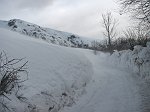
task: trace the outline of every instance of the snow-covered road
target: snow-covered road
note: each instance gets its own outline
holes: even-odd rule
[[[116,67],[114,63],[114,65],[107,63],[107,58],[106,54],[100,53],[97,55],[95,55],[91,53],[83,51],[88,58],[91,62],[93,66],[94,73],[92,82],[89,84],[86,90],[87,90],[85,95],[79,99],[73,107],[68,107],[63,110],[65,112],[140,112],[140,98],[141,100],[138,90],[138,88],[131,74],[132,73],[127,70],[123,70],[119,68]]]

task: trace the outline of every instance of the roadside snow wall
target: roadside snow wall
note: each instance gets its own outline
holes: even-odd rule
[[[130,50],[116,51],[109,57],[111,58],[109,58],[112,63],[117,64],[117,66],[124,67],[125,67],[131,70],[135,73],[139,75],[141,78],[148,79],[149,81],[150,77],[150,42],[148,42],[147,45],[147,47],[137,46],[135,46],[133,51]]]

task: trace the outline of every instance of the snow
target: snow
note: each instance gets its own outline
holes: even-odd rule
[[[142,79],[147,80],[149,80],[150,78],[150,49],[149,42],[148,42],[146,47],[138,46],[140,45],[135,46],[133,51],[129,50],[120,51],[116,51],[110,56],[109,60],[113,63],[114,63],[118,66],[122,66],[124,69],[125,67],[131,70],[135,73],[139,75]]]
[[[3,28],[11,30],[25,35],[39,39],[40,39],[49,43],[51,43],[64,46],[71,47],[69,46],[74,47],[86,47],[91,46],[92,39],[85,38],[74,34],[61,31],[59,31],[52,29],[48,28],[44,28],[40,26],[18,19],[13,19],[9,21],[0,21],[0,27]]]
[[[94,55],[93,51],[89,50],[74,48],[69,48],[48,43],[44,41],[19,34],[20,33],[10,31],[6,29],[0,28],[0,51],[5,51],[7,55],[11,58],[24,58],[29,61],[28,65],[29,79],[22,84],[24,85],[20,92],[23,96],[27,98],[24,102],[19,101],[14,95],[10,95],[11,101],[6,101],[7,105],[13,110],[17,112],[59,112],[57,111],[64,112],[120,112],[141,112],[141,98],[138,87],[135,80],[132,76],[132,70],[118,67],[116,62],[131,59],[128,55],[131,51],[116,52],[111,56],[108,54],[100,52],[96,55]],[[137,47],[133,54],[138,53],[142,51],[145,52],[141,47]],[[124,57],[120,58],[120,53],[122,53]],[[125,63],[129,63],[129,61],[125,61]]]
[[[147,42],[147,46],[145,47],[139,46],[135,46],[133,51],[129,50],[119,51],[115,51],[112,55],[108,56],[108,60],[116,66],[120,68],[125,68],[132,72],[132,76],[136,77],[136,85],[140,86],[139,87],[139,91],[141,98],[141,104],[140,108],[145,112],[149,112],[150,110],[150,80],[149,82],[150,78],[150,42]]]
[[[73,104],[75,99],[84,94],[84,89],[86,85],[90,82],[93,72],[91,65],[91,64],[85,56],[77,52],[78,51],[74,52],[71,48],[62,47],[55,45],[51,45],[43,41],[42,41],[24,36],[15,32],[9,31],[4,29],[0,29],[0,51],[5,51],[6,53],[9,57],[20,58],[24,58],[29,61],[28,66],[29,76],[29,80],[25,81],[23,85],[25,85],[23,89],[20,94],[22,93],[25,98],[29,99],[25,102],[27,103],[20,104],[18,100],[13,100],[13,101],[10,107],[15,108],[17,112],[20,112],[20,108],[22,110],[27,109],[27,108],[30,104],[33,109],[35,104],[36,105],[36,109],[41,109],[39,110],[46,112],[49,108],[50,107],[55,106],[56,111],[57,110],[61,108],[65,105],[69,105],[68,106]],[[67,96],[62,96],[63,93],[67,94]],[[42,103],[40,102],[43,101]]]
[[[147,42],[147,47],[150,47],[150,42]]]
[[[117,68],[112,64],[107,61],[109,56],[109,54],[106,54],[101,52],[97,55],[94,55],[91,50],[91,52],[85,50],[81,52],[84,52],[91,62],[94,69],[94,74],[92,79],[94,79],[88,85],[86,89],[86,95],[85,95],[82,97],[80,99],[73,107],[67,107],[62,111],[65,112],[112,112],[141,112],[141,103],[140,99],[141,99],[140,95],[138,93],[139,89],[131,75],[131,71],[123,69]]]

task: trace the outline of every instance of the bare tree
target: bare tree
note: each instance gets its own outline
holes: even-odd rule
[[[148,28],[149,30],[150,26],[150,0],[119,0],[122,7],[121,12],[122,13],[131,12],[133,18],[140,20],[140,22],[144,24],[144,26]]]
[[[117,20],[113,18],[112,14],[110,13],[112,12],[107,12],[106,14],[102,14],[102,25],[105,31],[103,32],[104,36],[106,36],[108,39],[108,43],[107,43],[109,47],[110,47],[112,43],[111,42],[113,38],[117,36],[116,28],[118,24]]]
[[[122,37],[126,38],[128,43],[130,47],[128,47],[132,50],[133,50],[135,45],[141,45],[145,47],[146,47],[146,44],[149,40],[149,31],[145,30],[143,30],[143,29],[139,24],[139,26],[131,28],[129,28],[125,31],[124,32],[124,36]]]

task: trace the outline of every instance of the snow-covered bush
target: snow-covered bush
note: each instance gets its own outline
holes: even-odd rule
[[[13,94],[14,95],[20,100],[21,100],[22,96],[18,95],[19,88],[21,87],[20,83],[26,81],[21,79],[20,80],[20,75],[18,74],[23,73],[27,74],[26,67],[25,67],[27,63],[27,62],[24,63],[20,65],[20,64],[23,59],[8,59],[8,58],[5,53],[6,52],[1,52],[0,55],[0,108],[6,110],[4,109],[9,109],[5,103],[5,99],[11,100],[10,96]]]
[[[130,50],[116,51],[110,56],[110,59],[112,63],[118,63],[119,66],[127,67],[135,73],[136,73],[141,77],[145,79],[149,79],[150,77],[150,42],[148,42],[147,45],[147,47],[138,46],[140,45],[134,47],[133,51]]]

